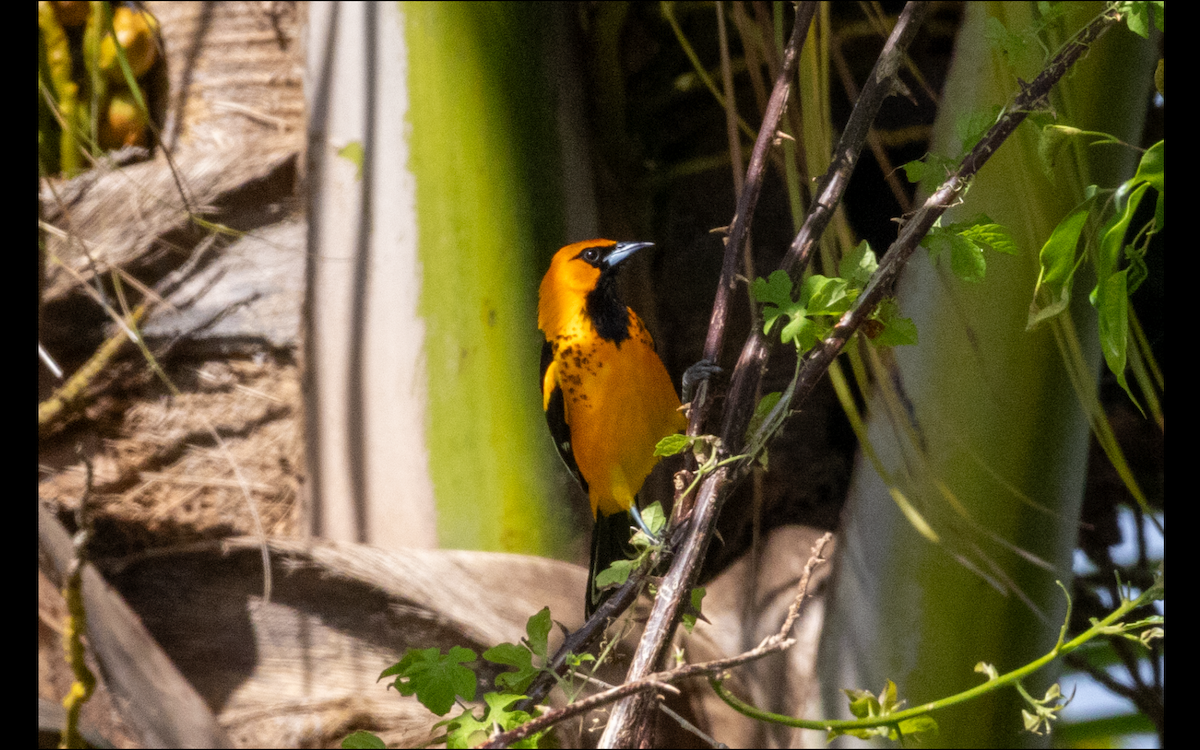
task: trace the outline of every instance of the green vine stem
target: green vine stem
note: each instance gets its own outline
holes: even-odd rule
[[[1164,574],[1161,569],[1153,585],[1133,600],[1123,596],[1120,606],[1102,620],[1093,620],[1092,626],[1074,639],[1065,642],[1066,623],[1055,647],[1045,655],[1017,669],[962,692],[911,708],[865,719],[843,720],[809,720],[763,711],[739,699],[724,687],[722,681],[714,677],[710,678],[710,683],[719,697],[735,710],[748,717],[792,727],[827,731],[839,734],[855,730],[892,726],[896,727],[902,722],[923,717],[935,711],[972,700],[991,692],[1016,683],[1043,668],[1059,657],[1071,653],[1099,635],[1127,635],[1136,630],[1145,630],[1143,638],[1162,637],[1162,617],[1157,615],[1130,623],[1121,622],[1123,617],[1138,608],[1164,598]]]

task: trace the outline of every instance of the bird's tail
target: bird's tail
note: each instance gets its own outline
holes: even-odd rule
[[[620,512],[610,515],[599,514],[593,529],[588,585],[585,595],[585,615],[589,618],[613,592],[612,588],[601,590],[596,587],[596,577],[614,562],[631,558],[634,551],[630,544],[634,531],[632,518],[626,513]]]

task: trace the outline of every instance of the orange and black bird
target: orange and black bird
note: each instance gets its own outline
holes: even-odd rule
[[[679,410],[680,400],[645,325],[621,299],[616,282],[620,264],[652,243],[594,239],[568,245],[556,252],[539,290],[538,325],[545,336],[541,359],[541,381],[544,411],[559,454],[588,495],[595,520],[585,610],[589,618],[606,596],[595,587],[595,576],[616,560],[623,559],[632,533],[630,512],[636,512],[636,496],[658,459],[653,453],[658,440],[686,428],[686,420]]]

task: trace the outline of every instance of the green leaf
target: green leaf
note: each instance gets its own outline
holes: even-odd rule
[[[595,584],[597,588],[602,589],[614,585],[622,585],[626,582],[634,567],[634,561],[628,560],[615,560],[608,568],[596,575]]]
[[[666,525],[667,519],[659,502],[655,502],[640,510],[643,521],[651,532],[657,535]]]
[[[1117,208],[1116,214],[1110,218],[1101,231],[1101,239],[1096,259],[1097,291],[1093,291],[1093,302],[1095,303],[1095,296],[1111,274],[1115,272],[1123,248],[1125,244],[1124,240],[1135,213],[1145,192],[1149,188],[1149,183],[1143,182],[1135,188],[1136,182],[1132,179],[1119,186],[1115,197]]]
[[[950,242],[951,271],[958,277],[964,281],[976,283],[981,282],[985,276],[986,266],[982,248],[970,240],[960,235],[951,235]]]
[[[781,398],[782,393],[777,391],[769,393],[763,395],[758,403],[752,416],[746,432],[746,438],[748,439],[758,431],[766,418]]]
[[[911,319],[900,317],[898,305],[893,298],[884,298],[877,307],[871,320],[882,323],[885,327],[869,341],[876,346],[887,346],[914,345],[918,343],[918,334],[916,325]]]
[[[762,303],[774,304],[779,307],[788,307],[792,302],[791,294],[792,288],[792,283],[788,274],[781,270],[775,270],[766,281],[761,278],[755,279],[751,287],[755,299]]]
[[[499,673],[495,679],[496,687],[507,692],[518,693],[523,693],[540,671],[532,662],[533,653],[527,648],[509,643],[505,643],[491,648],[484,652],[483,658],[491,662],[501,665],[515,667],[516,671]]]
[[[918,183],[925,177],[927,166],[925,162],[920,160],[916,160],[903,164],[901,169],[904,169],[907,181],[911,183]]]
[[[899,699],[896,684],[889,679],[884,689],[876,696],[865,690],[843,690],[850,700],[850,712],[858,719],[871,719],[884,717],[902,710],[904,701]],[[827,740],[843,734],[847,734],[864,740],[873,737],[886,737],[893,741],[898,741],[902,736],[910,736],[931,732],[936,733],[938,728],[935,720],[928,716],[919,716],[899,722],[898,725],[887,725],[869,728],[829,730]]]
[[[821,328],[816,321],[805,316],[802,310],[801,314],[794,316],[784,328],[781,333],[781,340],[785,343],[794,342],[799,352],[803,353],[815,346],[820,339],[820,332]]]
[[[1149,36],[1149,31],[1152,24],[1161,31],[1164,31],[1165,19],[1165,7],[1162,0],[1155,2],[1133,2],[1125,3],[1125,20],[1129,29],[1146,40]]]
[[[1133,180],[1137,182],[1146,182],[1160,192],[1164,192],[1165,180],[1165,141],[1159,141],[1143,154]]]
[[[857,289],[864,288],[878,267],[876,255],[866,240],[862,240],[855,248],[843,257],[839,265],[839,274],[850,287]]]
[[[387,746],[382,739],[370,732],[359,730],[352,733],[345,738],[340,746],[349,750],[381,750]]]
[[[1082,202],[1065,217],[1055,228],[1039,253],[1040,270],[1027,321],[1027,330],[1031,330],[1041,322],[1061,313],[1069,305],[1074,272],[1077,267],[1076,247],[1094,202],[1094,196]]]
[[[1134,181],[1144,181],[1158,192],[1155,220],[1155,231],[1162,232],[1165,228],[1165,208],[1164,204],[1165,188],[1165,141],[1159,141],[1144,154],[1134,177]]]
[[[472,711],[465,711],[457,717],[437,724],[447,726],[447,748],[467,748],[483,743],[495,732],[508,731],[528,722],[533,717],[527,712],[509,710],[509,706],[518,701],[525,699],[525,695],[503,692],[490,692],[484,695],[485,710],[483,719],[477,719]],[[512,745],[516,748],[536,748],[543,731]]]
[[[484,743],[491,735],[492,724],[486,719],[478,719],[470,709],[464,709],[458,716],[435,724],[435,727],[446,726],[447,730],[446,748],[463,749]]]
[[[899,727],[900,733],[908,737],[925,734],[936,736],[939,729],[937,722],[933,717],[926,715],[912,718],[900,722]]]
[[[849,700],[849,710],[856,719],[867,719],[880,715],[881,709],[878,699],[870,691],[862,690],[843,689]]]
[[[990,16],[985,20],[984,38],[992,49],[1005,55],[1012,55],[1023,50],[1027,42],[1021,34],[1011,32],[1000,19]]]
[[[1051,124],[1038,130],[1038,136],[1037,153],[1044,173],[1050,178],[1053,174],[1058,153],[1071,138],[1085,133],[1078,128],[1056,124]]]
[[[962,144],[962,154],[969,152],[986,133],[997,120],[1002,110],[1001,106],[995,106],[986,110],[964,113],[956,118],[955,127],[955,132]],[[1009,40],[1018,40],[1023,52],[1024,44],[1017,35],[1008,35]],[[989,18],[989,22],[995,19]]]
[[[1103,355],[1110,370],[1117,377],[1117,381],[1130,397],[1136,403],[1126,381],[1125,372],[1127,358],[1128,312],[1127,269],[1108,276],[1100,287],[1097,302],[1099,317],[1099,331]]]
[[[936,223],[920,244],[928,250],[931,262],[935,263],[940,255],[950,250],[953,235],[949,233],[942,227]]]
[[[655,456],[667,456],[676,455],[684,451],[691,444],[693,439],[686,435],[680,434],[673,434],[662,438],[656,445],[654,453]]]
[[[474,662],[478,656],[469,649],[457,646],[451,648],[448,654],[442,655],[437,647],[420,650],[409,650],[400,662],[383,671],[380,678],[397,675],[393,684],[403,696],[416,694],[420,702],[433,713],[443,717],[453,705],[456,695],[473,701],[476,691],[476,676],[471,669],[461,666],[462,662]]]
[[[815,274],[804,280],[802,285],[799,303],[804,306],[807,315],[830,314],[839,314],[849,309],[850,300],[847,296],[847,282],[841,278],[831,278]]]
[[[1010,233],[1003,225],[993,222],[985,215],[981,215],[975,221],[965,225],[956,224],[951,228],[959,228],[959,235],[977,245],[989,248],[994,251],[1012,255],[1018,255],[1018,248]]]
[[[978,282],[983,280],[986,269],[986,262],[982,252],[984,247],[1008,254],[1016,254],[1017,248],[1009,232],[1002,226],[991,221],[988,217],[981,215],[972,221],[943,226],[935,225],[921,242],[929,250],[931,261],[935,262],[940,254],[948,251],[951,257],[950,263],[952,272],[964,281]]]
[[[552,626],[552,621],[548,605],[528,619],[526,629],[527,637],[530,649],[534,654],[543,658],[548,658],[548,636]]]
[[[768,280],[756,279],[752,285],[752,291],[756,299],[765,304],[762,311],[764,322],[764,333],[769,333],[772,326],[779,317],[784,316],[796,317],[804,315],[802,307],[797,305],[791,296],[793,286],[790,278],[787,273],[781,270],[775,270],[770,276]]]
[[[686,630],[691,633],[702,612],[701,606],[707,590],[703,587],[694,587],[690,593],[690,606],[686,607],[682,617],[682,622]]]
[[[1090,297],[1098,311],[1101,346],[1106,362],[1121,386],[1133,401],[1137,403],[1128,387],[1124,372],[1127,359],[1128,313],[1128,269],[1117,272],[1116,267],[1124,246],[1124,239],[1137,208],[1150,183],[1145,181],[1128,193],[1135,180],[1130,179],[1118,189],[1116,199],[1118,211],[1105,225],[1096,258],[1097,284]]]

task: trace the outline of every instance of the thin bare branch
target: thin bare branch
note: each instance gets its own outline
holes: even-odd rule
[[[505,747],[561,722],[626,697],[656,689],[679,694],[673,684],[693,677],[718,674],[791,647],[796,641],[787,637],[803,603],[807,597],[812,571],[826,560],[823,551],[832,538],[832,533],[825,533],[815,544],[800,577],[795,598],[780,630],[762,641],[757,647],[736,656],[687,665],[649,675],[636,681],[627,682],[543,715],[515,729],[495,735],[480,747],[489,748]],[[532,710],[519,706],[519,710]]]
[[[704,349],[704,358],[716,362],[721,351],[731,295],[736,283],[737,261],[743,244],[748,236],[765,175],[767,157],[785,108],[800,51],[816,8],[815,2],[803,2],[798,5],[791,37],[785,49],[783,65],[778,75],[752,151],[744,188],[741,193],[726,243],[722,269]],[[694,435],[699,434],[709,409],[706,381],[702,381],[693,402],[688,433]],[[677,509],[676,516],[681,517],[681,511]]]

